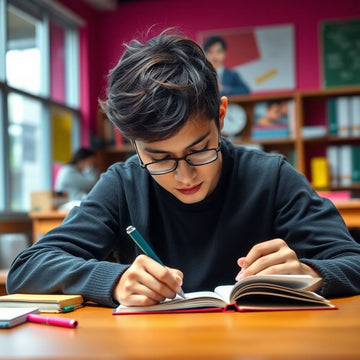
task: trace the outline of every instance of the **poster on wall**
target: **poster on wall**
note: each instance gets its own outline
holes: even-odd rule
[[[350,19],[352,20],[328,21],[320,23],[321,53],[322,84],[324,88],[340,86],[351,86],[360,84],[360,19]]]
[[[290,24],[285,25],[265,26],[246,28],[214,30],[199,32],[197,41],[202,47],[208,39],[213,36],[218,36],[225,40],[226,44],[226,55],[224,61],[224,68],[236,71],[252,93],[259,92],[286,90],[292,90],[296,88],[295,63],[294,26]]]

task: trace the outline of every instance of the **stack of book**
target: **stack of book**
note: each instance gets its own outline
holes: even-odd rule
[[[0,308],[38,308],[40,312],[59,313],[72,311],[82,306],[84,301],[81,295],[50,294],[12,294],[10,295],[0,296]]]

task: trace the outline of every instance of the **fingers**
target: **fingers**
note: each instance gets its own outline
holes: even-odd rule
[[[113,295],[115,299],[124,305],[131,306],[139,305],[142,306],[155,304],[168,298],[174,298],[181,289],[183,273],[176,269],[171,269],[163,266],[152,259],[144,255],[141,255],[136,258],[134,262],[123,274],[120,278],[114,290]]]
[[[299,274],[303,273],[301,264],[298,259],[294,251],[288,247],[284,240],[280,239],[274,239],[255,245],[246,256],[238,259],[238,265],[242,268],[236,277],[237,281],[246,276],[258,274]]]

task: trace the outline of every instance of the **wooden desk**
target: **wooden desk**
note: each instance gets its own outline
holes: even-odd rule
[[[6,281],[8,270],[6,269],[0,269],[0,296],[2,295],[6,295],[6,288],[5,283],[6,285]]]
[[[80,321],[77,329],[64,328],[27,323],[11,329],[0,331],[0,358],[23,359],[145,359],[179,359],[183,360],[194,359],[259,359],[263,360],[274,359],[298,360],[311,359],[360,359],[360,296],[333,300],[340,310],[300,311],[237,313],[212,313],[133,315],[112,316],[112,309],[97,307],[86,307],[61,316],[72,317]]]
[[[63,220],[66,216],[68,212],[66,211],[51,211],[47,212],[30,212],[29,215],[33,222],[33,244],[41,237],[49,231],[54,228],[60,225]]]
[[[348,228],[360,228],[360,200],[350,200],[352,201],[336,202],[335,203],[335,204],[342,216]]]

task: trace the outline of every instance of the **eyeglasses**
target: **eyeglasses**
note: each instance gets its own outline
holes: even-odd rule
[[[180,160],[184,160],[188,164],[192,166],[200,166],[208,164],[213,162],[218,159],[218,154],[221,148],[221,144],[220,141],[217,148],[206,149],[194,152],[179,158],[167,158],[162,160],[150,162],[151,163],[144,164],[138,153],[141,167],[146,168],[148,172],[152,175],[159,175],[169,173],[175,171],[177,167]]]

